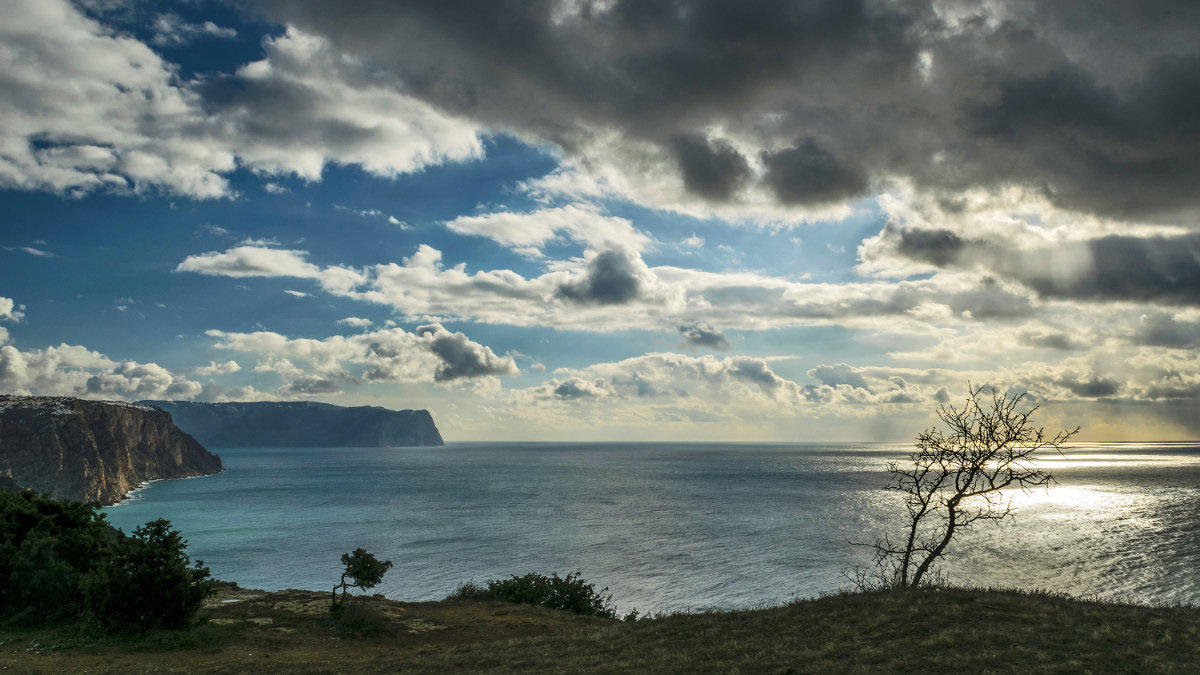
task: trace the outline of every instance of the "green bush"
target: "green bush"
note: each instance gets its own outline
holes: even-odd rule
[[[29,624],[69,623],[85,616],[106,629],[135,630],[181,627],[188,622],[210,590],[208,570],[198,561],[193,567],[184,551],[186,543],[166,520],[156,520],[136,529],[131,537],[110,526],[96,505],[73,501],[60,501],[28,491],[0,491],[0,619]]]
[[[185,626],[199,608],[210,590],[209,571],[200,560],[192,566],[184,550],[187,544],[178,531],[171,530],[169,520],[158,519],[136,528],[132,536],[120,536],[107,560],[89,578],[86,588],[89,608],[106,625],[128,631],[138,631],[159,628],[175,629]]]
[[[587,583],[577,571],[560,578],[556,573],[549,576],[533,573],[501,580],[489,580],[485,587],[470,583],[464,583],[451,595],[451,599],[499,600],[518,604],[525,603],[544,606],[553,609],[564,610],[587,616],[596,616],[606,618],[616,618],[615,609],[611,603],[612,595],[605,595],[607,587],[597,592],[593,584]]]
[[[74,619],[84,605],[84,580],[105,560],[117,535],[94,506],[82,502],[53,500],[29,491],[0,491],[0,618],[26,623]]]

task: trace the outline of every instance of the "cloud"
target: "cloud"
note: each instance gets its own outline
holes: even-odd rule
[[[234,74],[209,74],[187,82],[179,77],[178,68],[123,31],[102,23],[103,13],[87,16],[66,0],[48,0],[9,7],[0,34],[0,86],[6,93],[0,108],[0,187],[78,194],[96,190],[142,194],[156,190],[199,198],[227,197],[233,194],[226,176],[240,165],[261,173],[290,173],[318,181],[326,163],[357,164],[370,173],[389,176],[444,162],[475,158],[483,155],[477,127],[374,80],[364,62],[332,50],[323,38],[292,31],[266,41],[264,60],[248,64]],[[159,44],[180,43],[202,36],[231,37],[229,29],[205,23],[191,25],[165,14],[155,26]]]
[[[274,372],[285,379],[284,391],[290,394],[298,393],[299,389],[288,389],[289,384],[299,382],[301,387],[316,387],[316,380],[355,385],[365,382],[424,383],[466,381],[519,374],[519,370],[511,357],[499,357],[490,348],[471,340],[463,333],[449,331],[439,324],[419,326],[412,334],[400,328],[390,328],[344,336],[336,335],[321,340],[306,338],[291,338],[269,331],[238,333],[210,330],[205,334],[216,339],[215,348],[256,355],[261,360],[254,370],[261,372]]]
[[[99,11],[88,15],[63,0],[10,7],[0,41],[23,47],[0,58],[5,98],[0,105],[0,186],[65,192],[158,190],[198,197],[230,196],[228,176],[236,167],[319,180],[327,163],[353,164],[382,177],[483,156],[482,134],[505,133],[557,153],[559,169],[524,185],[534,196],[613,197],[660,209],[739,222],[793,224],[850,214],[847,201],[900,182],[923,194],[946,195],[1020,187],[1038,192],[1057,209],[1126,221],[1141,219],[1195,226],[1200,158],[1195,92],[1200,90],[1200,10],[1183,0],[1141,4],[1079,3],[858,2],[744,3],[698,0],[685,6],[629,0],[504,4],[464,9],[427,0],[396,4],[358,0],[260,0],[255,9],[285,29],[263,44],[263,58],[229,73],[182,81],[179,70]],[[163,14],[153,38],[162,43],[231,35],[229,29]]]
[[[1112,397],[1123,389],[1123,385],[1117,380],[1110,378],[1102,378],[1093,373],[1088,376],[1082,376],[1072,373],[1058,380],[1058,384],[1068,389],[1077,396],[1087,398]]]
[[[544,274],[528,278],[506,269],[468,272],[464,262],[445,268],[441,251],[423,244],[400,263],[380,264],[357,270],[339,266],[318,267],[307,262],[304,251],[241,247],[221,253],[213,252],[187,257],[178,270],[230,276],[287,276],[318,279],[323,289],[334,295],[385,305],[415,321],[462,320],[501,324],[605,332],[633,329],[670,331],[702,321],[749,330],[831,323],[858,325],[889,316],[913,325],[1030,317],[1040,313],[1034,292],[1013,282],[967,275],[944,274],[928,280],[831,284],[800,282],[745,272],[718,273],[667,266],[649,267],[636,251],[621,249],[586,252],[583,258],[552,262]],[[613,306],[622,306],[622,312],[610,312]],[[905,324],[893,320],[893,329]]]
[[[276,276],[310,278],[320,278],[320,269],[304,260],[306,254],[301,251],[266,248],[258,246],[241,246],[222,252],[211,252],[188,256],[174,269],[178,272],[193,272],[206,275],[236,277],[269,277]]]
[[[155,34],[151,39],[152,43],[159,46],[174,46],[186,44],[201,38],[211,38],[228,39],[237,37],[237,31],[231,28],[221,27],[210,21],[205,21],[201,23],[188,23],[177,14],[161,14],[155,21],[153,26]]]
[[[622,251],[608,250],[597,254],[588,261],[586,274],[583,278],[561,284],[557,290],[559,296],[576,302],[606,305],[627,303],[637,297],[641,283],[637,263],[641,263],[640,257],[635,263],[633,257]]]
[[[749,163],[729,142],[722,139],[708,139],[696,133],[677,133],[669,139],[669,146],[680,168],[684,185],[690,192],[717,201],[728,201],[751,176]]]
[[[247,244],[220,252],[215,251],[188,256],[176,266],[175,272],[191,272],[212,276],[221,276],[237,278],[256,277],[287,277],[317,279],[322,287],[331,292],[347,292],[365,281],[361,273],[346,267],[334,266],[319,268],[305,260],[307,253],[303,251],[269,248],[266,242],[247,242]],[[304,293],[296,291],[284,291],[297,297],[304,297]]]
[[[241,370],[241,366],[234,360],[230,360],[219,364],[214,361],[207,366],[197,367],[192,371],[199,375],[220,375],[234,373]]]
[[[357,328],[365,328],[370,326],[374,323],[369,319],[358,317],[346,317],[335,322],[340,325],[344,325]]]
[[[302,376],[290,382],[279,390],[280,394],[289,397],[302,397],[331,395],[341,393],[339,385],[335,381],[312,376]]]
[[[449,381],[458,379],[488,376],[515,375],[520,373],[511,357],[500,358],[486,346],[473,342],[462,333],[450,332],[439,324],[432,324],[418,327],[414,334],[428,342],[430,350],[442,360],[434,375],[435,382]]]
[[[561,400],[569,400],[597,398],[613,395],[613,391],[604,380],[592,382],[576,378],[572,378],[559,382],[552,388],[554,398]]]
[[[55,254],[32,246],[25,246],[16,248],[8,247],[3,247],[9,251],[20,251],[36,257],[57,257]]]
[[[1029,346],[1042,349],[1049,349],[1061,351],[1069,351],[1083,349],[1085,345],[1068,334],[1060,332],[1030,331],[1032,332],[1022,332],[1019,336],[1022,343]]]
[[[1138,6],[1105,1],[1084,12],[1078,3],[878,3],[825,1],[802,3],[729,3],[705,0],[679,5],[623,0],[601,3],[540,3],[461,10],[429,1],[399,7],[366,2],[263,0],[269,14],[386,68],[414,96],[494,128],[514,129],[563,148],[568,172],[557,177],[662,208],[718,211],[735,201],[746,217],[795,222],[797,214],[766,209],[759,199],[764,190],[786,205],[855,198],[872,179],[899,176],[927,190],[961,191],[972,187],[1039,186],[1057,203],[1073,210],[1123,217],[1195,211],[1194,189],[1200,164],[1192,92],[1198,91],[1200,12],[1183,0]]]
[[[655,399],[678,404],[680,399],[695,399],[696,404],[708,405],[714,401],[743,400],[797,401],[803,398],[801,386],[779,377],[763,359],[740,356],[732,356],[721,359],[708,355],[699,357],[668,353],[651,353],[617,362],[596,364],[580,370],[560,369],[555,377],[540,385],[513,393],[519,400],[540,401],[627,400]]]
[[[61,344],[36,350],[22,351],[11,345],[0,346],[0,389],[13,394],[54,395],[113,398],[132,400],[143,398],[165,398],[191,399],[200,393],[201,385],[184,377],[176,375],[158,364],[129,361],[116,362],[101,354],[81,346]]]
[[[727,351],[733,347],[724,334],[714,328],[706,322],[698,321],[690,324],[678,327],[678,331],[683,338],[688,348],[708,348],[720,351]]]
[[[840,160],[810,136],[797,140],[793,147],[772,151],[763,151],[762,159],[767,171],[765,180],[779,200],[786,204],[818,204],[843,200],[863,194],[867,188],[866,177]]]
[[[1113,235],[1037,248],[1017,248],[1006,242],[964,238],[953,231],[900,227],[889,224],[880,235],[867,243],[861,253],[866,260],[898,256],[940,268],[979,269],[1020,282],[1044,297],[1107,302],[1122,301],[1200,306],[1200,232],[1170,236],[1141,236]]]
[[[1132,337],[1133,344],[1165,347],[1186,348],[1193,347],[1200,343],[1200,320],[1183,320],[1167,312],[1161,311],[1156,311],[1142,315]]]
[[[290,28],[284,35],[266,40],[266,58],[243,66],[234,76],[212,78],[197,82],[194,91],[204,102],[207,112],[231,130],[228,136],[238,157],[263,172],[294,174],[310,180],[320,180],[323,167],[329,162],[360,165],[367,173],[389,176],[415,171],[429,165],[478,158],[483,154],[478,127],[408,95],[374,75],[365,61],[338,51],[320,36]]]
[[[182,378],[177,378],[164,368],[156,364],[144,364],[129,361],[118,364],[109,370],[91,375],[86,382],[86,394],[96,396],[112,396],[124,399],[141,399],[161,396],[173,399],[191,399],[200,393],[202,388],[199,384]]]
[[[5,321],[18,322],[22,320],[24,316],[23,309],[24,305],[17,305],[13,299],[0,296],[0,321]]]
[[[649,245],[652,239],[635,229],[628,219],[601,215],[594,207],[576,204],[563,207],[550,208],[524,213],[498,212],[475,216],[461,216],[444,224],[449,230],[462,234],[487,237],[518,251],[536,257],[542,257],[545,245],[561,235],[586,246],[598,249],[621,247],[643,252]]]
[[[844,363],[833,365],[821,365],[806,372],[808,376],[818,380],[823,384],[828,386],[847,385],[854,388],[869,389],[866,380],[854,367]]]

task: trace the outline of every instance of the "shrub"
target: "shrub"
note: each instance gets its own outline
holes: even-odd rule
[[[0,617],[24,623],[49,622],[76,618],[84,604],[84,581],[108,555],[117,531],[110,527],[94,506],[82,502],[53,500],[30,491],[0,491]]]
[[[121,535],[113,548],[111,557],[91,577],[87,586],[88,603],[95,616],[109,627],[132,631],[160,628],[172,629],[185,626],[210,592],[209,570],[199,561],[192,565],[184,550],[187,544],[178,531],[170,529],[170,521],[158,519],[136,528],[132,536]]]
[[[451,594],[447,596],[446,600],[482,600],[487,599],[487,588],[472,581],[461,583]]]
[[[615,610],[611,603],[612,595],[606,595],[607,587],[597,592],[593,584],[587,583],[578,572],[560,578],[556,573],[549,576],[533,573],[502,580],[489,580],[485,588],[472,583],[463,583],[450,597],[454,599],[482,599],[499,600],[518,604],[525,603],[544,606],[553,609],[569,611],[581,615],[615,619]]]
[[[105,628],[127,630],[183,627],[194,614],[209,591],[209,572],[199,561],[193,567],[184,551],[187,544],[166,520],[151,521],[128,536],[109,525],[96,505],[67,500],[61,501],[28,491],[16,492],[0,491],[0,617],[22,623],[53,623],[73,621],[85,615]]]

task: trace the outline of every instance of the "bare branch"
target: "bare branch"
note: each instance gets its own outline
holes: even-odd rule
[[[1017,488],[1025,492],[1054,484],[1052,475],[1032,464],[1035,453],[1051,448],[1061,455],[1063,446],[1079,431],[1078,427],[1047,438],[1042,428],[1032,428],[1030,420],[1038,406],[1021,411],[1026,394],[1008,395],[987,387],[968,385],[968,397],[961,408],[948,403],[940,406],[936,414],[948,431],[931,428],[919,433],[907,463],[889,462],[890,481],[883,488],[902,493],[909,517],[900,543],[885,534],[872,545],[878,574],[889,574],[893,586],[915,588],[925,582],[958,533],[978,522],[1013,518],[1012,500],[1003,491]]]

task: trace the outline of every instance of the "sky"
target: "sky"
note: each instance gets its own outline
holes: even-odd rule
[[[447,441],[904,441],[934,422],[938,405],[962,401],[971,385],[1025,394],[1048,431],[1080,425],[1082,441],[1200,439],[1200,4],[1189,0],[1120,1],[809,0],[761,2],[629,0],[411,1],[321,0],[0,0],[0,392],[109,399],[296,400],[430,410]]]

